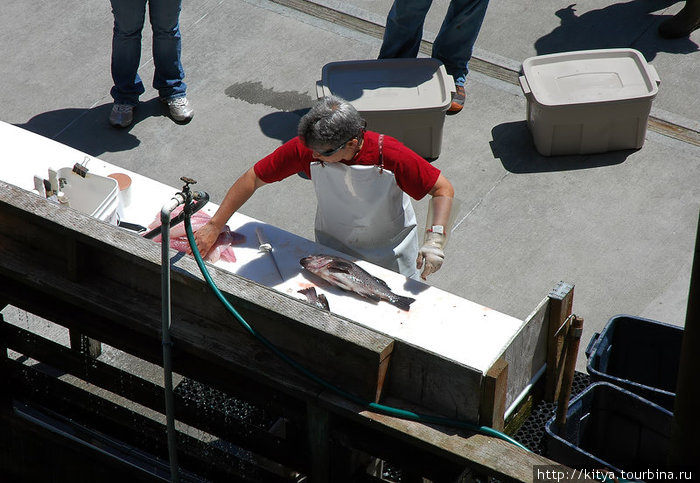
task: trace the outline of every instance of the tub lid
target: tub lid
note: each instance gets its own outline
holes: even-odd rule
[[[648,63],[639,51],[632,49],[600,49],[550,54],[528,58],[523,63],[523,72],[533,96],[538,103],[549,106],[613,101],[629,99],[654,97],[657,93],[660,80],[654,68]]]
[[[447,109],[451,103],[454,84],[452,77],[447,74],[443,65],[439,60],[429,58],[357,60],[334,62],[325,65],[322,70],[322,79],[317,84],[317,94],[319,98],[329,95],[336,95],[350,102],[359,111],[385,111],[423,109]]]

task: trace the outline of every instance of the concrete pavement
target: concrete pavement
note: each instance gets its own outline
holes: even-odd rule
[[[462,207],[448,246],[446,264],[429,282],[443,289],[518,318],[525,318],[560,279],[575,284],[574,312],[585,319],[584,345],[614,314],[628,313],[683,326],[700,200],[700,147],[692,139],[700,139],[700,30],[683,40],[663,40],[656,33],[657,24],[683,7],[681,2],[641,0],[611,4],[598,0],[577,6],[561,0],[518,3],[492,0],[476,46],[475,57],[516,71],[525,58],[551,52],[595,48],[632,47],[641,51],[663,79],[651,114],[691,134],[689,143],[650,129],[643,149],[586,156],[543,157],[536,153],[525,120],[526,101],[519,87],[475,70],[469,75],[465,111],[446,119],[442,152],[435,163],[454,184]],[[235,178],[261,157],[294,135],[298,118],[313,102],[322,66],[330,61],[375,58],[381,42],[377,37],[286,6],[291,3],[262,0],[195,0],[184,2],[181,18],[184,67],[195,118],[189,125],[177,125],[167,118],[154,90],[147,88],[133,126],[122,131],[108,126],[107,117],[111,108],[109,63],[112,18],[108,2],[8,0],[3,3],[0,25],[2,89],[0,93],[1,119],[46,136],[114,164],[177,187],[183,175],[193,176],[218,204]],[[315,201],[310,182],[295,176],[283,183],[263,188],[242,209],[243,213],[312,239]],[[382,25],[392,0],[318,0],[314,3],[293,2],[313,14],[315,6],[334,8],[345,15]],[[436,0],[426,22],[425,40],[433,40],[449,1]],[[141,75],[148,86],[153,75],[149,27],[145,27]],[[426,200],[414,203],[421,224],[425,218]],[[577,369],[585,372],[585,358],[581,349]],[[2,164],[22,161],[3,159]]]

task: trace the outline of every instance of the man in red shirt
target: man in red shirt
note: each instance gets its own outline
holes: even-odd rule
[[[332,96],[321,99],[299,122],[298,135],[259,161],[233,184],[212,219],[194,234],[198,248],[205,257],[227,220],[262,186],[284,179],[299,172],[305,172],[311,179],[318,198],[315,228],[316,239],[319,243],[414,278],[420,273],[422,279],[441,268],[454,191],[452,185],[439,170],[394,138],[364,130],[365,122],[351,104],[337,97]],[[418,200],[429,194],[432,198],[430,215],[422,247],[418,247],[417,224],[410,197]]]

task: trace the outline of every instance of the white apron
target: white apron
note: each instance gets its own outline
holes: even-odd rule
[[[342,163],[328,163],[312,162],[311,167],[311,177],[317,196],[317,210],[315,224],[315,234],[317,242],[358,258],[365,260],[415,279],[419,276],[416,264],[418,249],[416,218],[409,196],[398,187],[393,173],[376,165],[357,165],[349,166]]]

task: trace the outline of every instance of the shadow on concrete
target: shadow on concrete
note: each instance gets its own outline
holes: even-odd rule
[[[259,121],[259,126],[264,135],[270,138],[277,139],[283,144],[297,136],[297,129],[299,121],[303,115],[309,112],[310,108],[298,109],[292,111],[284,111],[274,112],[264,116]]]
[[[556,11],[555,15],[560,18],[561,24],[548,34],[538,39],[534,44],[538,55],[579,50],[617,48],[633,48],[639,50],[645,57],[647,61],[652,61],[659,52],[682,54],[690,53],[700,50],[697,44],[688,38],[669,40],[661,38],[657,32],[658,24],[671,16],[667,15],[654,15],[652,12],[664,9],[673,4],[676,0],[632,0],[628,2],[614,3],[606,7],[577,15],[576,2]]]
[[[500,159],[505,169],[512,173],[535,173],[564,171],[595,168],[620,164],[624,162],[630,154],[636,151],[632,149],[596,154],[583,155],[553,156],[549,157],[540,155],[536,150],[532,137],[526,121],[517,121],[497,125],[492,130],[492,140],[490,146],[494,157]]]
[[[111,102],[88,109],[74,108],[69,108],[50,111],[36,115],[24,124],[16,124],[16,126],[65,144],[94,157],[98,157],[106,152],[115,152],[126,151],[139,146],[140,140],[130,132],[132,126],[150,117],[167,116],[167,108],[155,97],[148,101],[140,103],[134,111],[134,123],[128,128],[115,128],[109,124],[108,119],[112,106]]]

